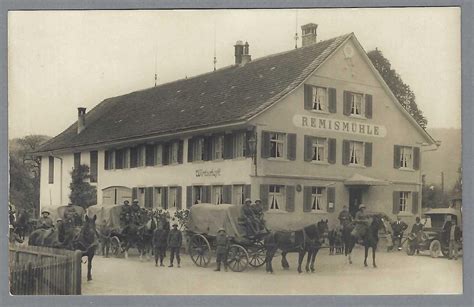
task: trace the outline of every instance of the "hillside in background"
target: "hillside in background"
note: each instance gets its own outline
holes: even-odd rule
[[[422,164],[423,174],[426,175],[425,180],[426,184],[434,184],[441,185],[441,172],[444,172],[444,181],[445,191],[450,192],[458,177],[458,169],[461,165],[462,149],[462,145],[461,138],[462,134],[460,129],[435,128],[433,129],[427,129],[428,133],[436,140],[441,140],[441,146],[437,149],[439,150],[422,153]]]

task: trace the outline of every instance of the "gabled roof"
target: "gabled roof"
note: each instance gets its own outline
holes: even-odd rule
[[[86,128],[77,135],[77,122],[55,137],[48,141],[39,148],[38,152],[46,152],[56,150],[67,150],[96,144],[101,145],[122,140],[127,140],[147,136],[153,136],[245,121],[276,102],[299,85],[345,41],[353,34],[347,34],[304,47],[257,59],[243,66],[232,66],[191,78],[175,81],[152,88],[131,93],[121,96],[106,99],[86,114]]]

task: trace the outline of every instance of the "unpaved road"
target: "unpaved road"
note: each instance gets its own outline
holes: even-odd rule
[[[353,252],[353,265],[348,265],[342,255],[329,256],[327,249],[321,250],[317,257],[316,273],[296,273],[296,254],[290,254],[288,258],[291,269],[286,271],[281,268],[279,256],[273,263],[275,274],[267,274],[263,267],[256,269],[249,269],[241,273],[227,272],[213,272],[215,263],[211,263],[209,268],[196,267],[187,254],[182,255],[182,268],[155,267],[153,261],[139,261],[138,257],[132,256],[127,259],[95,257],[93,263],[93,281],[89,282],[85,280],[87,266],[83,264],[83,275],[82,294],[87,295],[127,295],[140,294],[144,295],[175,294],[282,294],[334,295],[407,294],[462,294],[462,259],[455,261],[444,258],[432,259],[428,255],[408,256],[403,252],[377,252],[377,268],[363,266],[363,250],[359,248]]]

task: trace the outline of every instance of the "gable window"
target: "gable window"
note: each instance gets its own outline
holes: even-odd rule
[[[363,165],[364,161],[363,156],[364,158],[363,151],[363,143],[361,142],[354,141],[350,141],[349,146],[350,155],[349,158],[349,162],[350,164],[359,165]]]
[[[399,199],[399,212],[409,212],[410,193],[411,192],[406,192],[402,191],[404,192],[400,192]]]
[[[90,151],[90,182],[97,182],[98,166],[98,152],[96,151]]]
[[[400,166],[403,168],[411,168],[413,167],[412,156],[413,155],[413,151],[412,147],[401,147],[400,150]]]
[[[212,189],[212,201],[213,203],[218,205],[223,203],[223,187],[221,186],[213,186]]]
[[[224,136],[222,135],[217,135],[219,136],[214,136],[212,142],[212,159],[214,160],[218,160],[223,159],[224,149]]]
[[[53,184],[54,182],[54,158],[53,156],[49,156],[49,167],[48,182],[49,184]]]
[[[351,115],[363,116],[363,96],[362,94],[352,93],[351,94]]]
[[[278,210],[283,209],[285,208],[284,193],[284,186],[276,185],[270,185],[269,188],[269,199],[268,197],[269,203],[269,209],[272,210]]]
[[[313,153],[312,157],[312,161],[326,161],[327,159],[326,152],[327,140],[324,138],[314,138],[313,140],[312,149],[312,153]]]
[[[233,140],[233,156],[234,158],[238,158],[245,157],[246,155],[245,140],[246,142],[246,134],[245,132],[235,133]]]
[[[323,200],[324,194],[324,190],[326,190],[322,187],[312,187],[312,197],[311,210],[314,211],[320,211],[324,210],[324,198]]]
[[[245,196],[245,194],[244,185],[234,185],[233,188],[232,203],[235,204],[244,204]]]
[[[327,90],[326,88],[318,87],[313,87],[312,90],[312,109],[316,111],[327,111]]]
[[[275,158],[281,158],[285,157],[285,152],[284,152],[286,145],[286,134],[284,133],[277,133],[271,132],[270,135],[270,157]]]
[[[204,138],[202,137],[201,137],[194,139],[192,144],[193,146],[193,157],[194,161],[204,161]]]

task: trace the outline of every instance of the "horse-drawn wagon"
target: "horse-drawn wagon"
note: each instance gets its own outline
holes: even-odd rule
[[[247,233],[247,227],[245,227],[245,223],[241,218],[241,206],[226,204],[214,205],[216,204],[198,204],[191,207],[187,229],[189,240],[189,246],[188,250],[192,260],[198,267],[205,267],[210,263],[212,256],[215,252],[216,244],[216,238],[219,228],[225,229],[231,243],[228,251],[227,262],[229,268],[235,272],[240,272],[245,270],[249,265],[252,267],[260,267],[265,263],[266,251],[263,243],[263,239],[266,233],[251,234]]]

